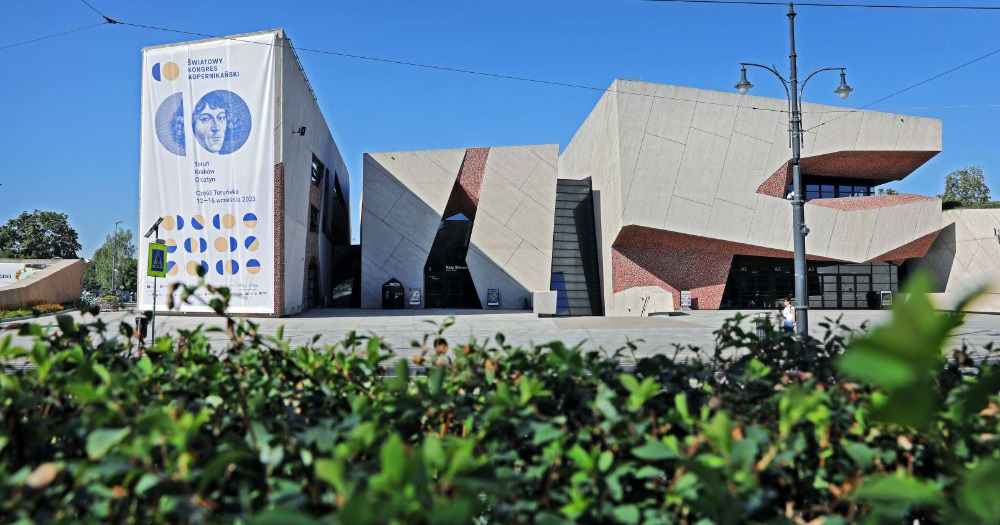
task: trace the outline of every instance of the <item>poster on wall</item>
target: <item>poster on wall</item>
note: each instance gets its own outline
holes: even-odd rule
[[[274,229],[273,206],[274,184],[274,67],[277,32],[235,38],[144,49],[142,69],[142,132],[140,182],[140,230],[144,230],[163,216],[158,235],[167,247],[166,277],[155,282],[161,300],[171,283],[197,284],[199,268],[210,285],[227,287],[231,290],[230,312],[274,314]],[[143,277],[139,289],[139,309],[152,308],[154,278]],[[146,276],[149,257],[147,243],[140,243],[139,275]],[[191,305],[181,305],[184,311],[212,311],[194,298]],[[202,290],[202,299],[210,295]]]
[[[487,308],[500,308],[500,289],[487,289]]]
[[[417,288],[409,289],[409,306],[412,308],[419,308],[421,305],[421,289]]]
[[[25,279],[48,266],[44,264],[2,263],[0,263],[0,288],[1,288]]]

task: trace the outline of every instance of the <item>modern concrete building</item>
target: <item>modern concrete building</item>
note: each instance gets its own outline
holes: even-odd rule
[[[334,251],[350,246],[350,178],[346,165],[290,40],[280,29],[277,50],[277,86],[274,171],[275,183],[274,206],[276,233],[276,315],[293,314],[308,308],[332,305],[357,306],[334,296],[336,288],[343,291],[344,279],[334,279],[345,270],[334,266]],[[342,260],[340,264],[354,264]]]
[[[501,290],[502,308],[524,308],[526,299],[538,313],[578,315],[646,315],[680,307],[681,291],[689,291],[693,308],[770,308],[793,292],[789,146],[787,101],[783,100],[616,79],[557,159],[556,146],[385,153],[365,155],[362,225],[363,307],[380,307],[381,285],[394,278],[407,289],[425,290],[422,306],[487,307],[486,290]],[[943,215],[939,198],[917,195],[878,195],[877,186],[904,178],[942,150],[942,124],[940,120],[804,103],[803,182],[805,186],[810,307],[817,308],[876,308],[886,292],[896,292],[905,276],[925,255],[942,282],[943,302],[969,284],[997,277],[989,273],[1000,261],[995,238],[971,227],[992,212],[951,212]],[[463,286],[480,301],[439,300],[435,291],[436,249],[456,212],[471,222],[466,254],[455,248],[452,263],[465,256],[470,277]]]
[[[351,301],[356,262],[345,256],[335,265],[335,253],[350,250],[350,180],[348,170],[293,46],[283,29],[143,48],[143,171],[140,187],[140,228],[145,229],[159,217],[164,219],[158,232],[168,246],[167,277],[157,283],[162,298],[167,283],[178,280],[193,282],[200,266],[207,271],[208,283],[232,288],[238,313],[283,316],[318,306],[358,306]],[[199,130],[195,115],[203,101],[218,95],[230,108],[218,125],[227,138],[218,152],[196,144]],[[140,244],[140,308],[150,308],[153,279],[146,277],[145,242]]]

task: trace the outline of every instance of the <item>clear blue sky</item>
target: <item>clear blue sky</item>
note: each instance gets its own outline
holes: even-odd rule
[[[787,69],[787,8],[658,3],[633,0],[357,1],[290,2],[237,0],[152,2],[90,0],[95,7],[118,20],[218,35],[283,27],[297,46],[603,87],[617,77],[731,91],[741,60],[768,63]],[[140,48],[196,38],[150,29],[107,25],[73,34],[0,51],[0,153],[0,224],[33,208],[66,212],[83,245],[80,255],[89,258],[118,221],[137,231],[141,68]],[[451,73],[301,52],[301,60],[352,175],[353,237],[357,238],[363,152],[374,151],[567,142],[598,99],[600,92]],[[849,82],[856,90],[844,105],[855,108],[999,48],[1000,12],[972,12],[817,8],[802,6],[796,23],[800,69],[847,66]],[[944,120],[944,151],[896,187],[901,191],[934,195],[942,192],[944,174],[968,164],[983,164],[995,198],[1000,197],[1000,152],[997,129],[1000,108],[915,110],[911,108],[999,104],[1000,53],[872,107]],[[0,46],[102,21],[97,14],[78,0],[36,0],[29,2],[5,2],[0,20]],[[836,74],[813,79],[804,98],[809,102],[841,104],[834,94]],[[753,71],[756,95],[784,97],[781,85],[761,71]],[[961,0],[962,5],[997,5],[987,1]]]

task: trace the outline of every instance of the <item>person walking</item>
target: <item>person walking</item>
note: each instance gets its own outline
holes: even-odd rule
[[[790,298],[786,297],[783,301],[783,308],[781,312],[782,326],[790,330],[794,330],[795,326],[795,308],[792,306]]]

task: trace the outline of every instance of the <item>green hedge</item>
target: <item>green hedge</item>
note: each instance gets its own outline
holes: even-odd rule
[[[995,209],[1000,208],[1000,201],[994,201],[983,203],[963,205],[963,203],[959,201],[945,201],[942,205],[943,210],[950,210],[954,209],[956,210],[979,209]]]
[[[827,338],[802,345],[780,332],[758,339],[740,318],[729,319],[716,333],[718,345],[691,362],[664,355],[639,359],[624,372],[621,361],[632,362],[633,344],[606,355],[550,343],[531,348],[513,347],[501,336],[459,345],[446,354],[427,349],[418,360],[425,375],[417,376],[377,338],[352,334],[336,346],[293,346],[283,335],[261,336],[253,322],[228,319],[226,348],[210,348],[207,328],[160,337],[142,358],[112,338],[99,318],[81,325],[62,315],[53,334],[35,323],[19,329],[35,338],[32,348],[14,348],[7,337],[0,339],[0,359],[28,358],[38,367],[21,375],[0,375],[0,522],[73,523],[83,522],[418,523],[803,523],[823,517],[826,523],[857,522],[986,523],[1000,516],[998,441],[998,369],[973,363],[961,350],[947,363],[940,348],[962,317],[936,313],[917,287],[910,302],[897,304],[891,324],[855,334],[831,322]],[[211,304],[223,312],[228,292],[212,289],[221,295]],[[447,331],[447,321],[430,338]]]

